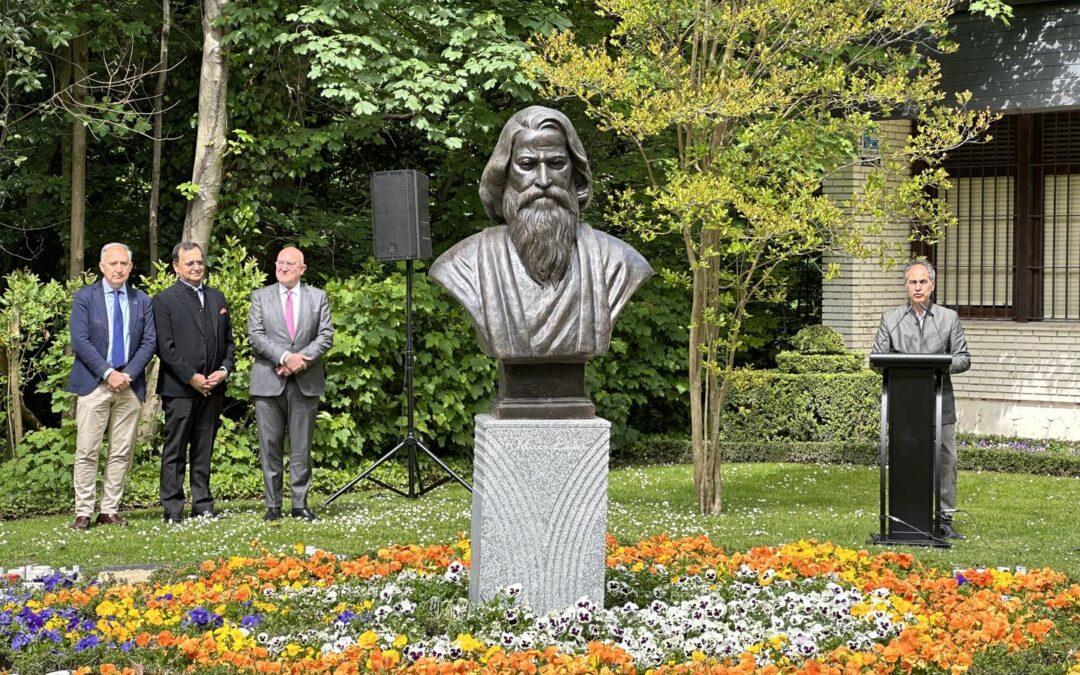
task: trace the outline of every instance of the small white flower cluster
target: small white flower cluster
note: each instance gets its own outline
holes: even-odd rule
[[[524,604],[521,585],[510,586],[483,607],[469,609],[466,597],[468,569],[456,562],[441,575],[423,575],[407,570],[392,578],[338,584],[331,588],[311,587],[273,591],[271,598],[287,603],[294,618],[305,617],[307,626],[323,626],[282,636],[258,635],[258,640],[274,655],[291,643],[316,647],[324,653],[339,652],[357,643],[361,634],[373,630],[382,649],[398,648],[408,661],[427,657],[458,659],[467,651],[457,638],[467,632],[482,644],[516,652],[553,645],[568,653],[582,653],[590,641],[601,641],[625,649],[639,668],[652,668],[670,660],[691,658],[696,654],[721,659],[753,651],[760,663],[799,662],[840,644],[862,651],[896,636],[916,618],[897,609],[887,588],[868,593],[822,578],[786,580],[773,571],[758,572],[748,567],[737,571],[734,579],[718,583],[716,571],[664,580],[651,590],[652,599],[643,606],[631,600],[606,608],[585,597],[565,609],[538,616]],[[606,585],[610,600],[634,598],[634,589],[615,572]]]
[[[670,603],[657,599],[644,608],[630,602],[606,610],[585,598],[563,611],[552,612],[530,624],[497,626],[477,633],[478,638],[510,648],[526,648],[521,639],[527,644],[557,645],[566,652],[580,653],[589,641],[598,640],[614,644],[630,653],[638,667],[656,667],[672,658],[689,658],[696,652],[712,657],[736,656],[756,645],[766,645],[757,652],[762,664],[783,656],[795,660],[815,656],[823,644],[845,642],[852,647],[897,636],[906,624],[894,618],[886,591],[884,597],[869,597],[831,582],[825,589],[816,588],[821,582],[806,580],[792,582],[778,580],[766,586],[737,580],[719,590]],[[859,618],[851,613],[855,605],[868,603],[878,608]]]

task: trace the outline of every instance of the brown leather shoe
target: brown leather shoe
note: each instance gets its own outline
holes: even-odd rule
[[[114,513],[110,514],[102,513],[98,515],[96,520],[97,524],[108,525],[124,526],[127,524],[125,520],[121,518],[118,514]]]
[[[70,528],[74,530],[80,530],[84,531],[90,529],[90,517],[86,516],[79,516],[71,523]]]

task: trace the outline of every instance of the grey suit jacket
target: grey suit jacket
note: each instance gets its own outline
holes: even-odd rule
[[[279,284],[275,283],[252,292],[248,324],[248,334],[255,353],[255,359],[251,370],[250,393],[255,396],[276,396],[284,390],[286,379],[275,372],[285,352],[299,353],[309,357],[308,367],[294,375],[298,388],[307,396],[321,396],[325,391],[325,377],[322,357],[333,345],[333,330],[328,299],[324,291],[305,284],[298,284],[300,296],[300,315],[297,319],[295,339],[290,339],[278,291]]]
[[[971,358],[962,326],[956,311],[934,304],[930,304],[921,328],[915,312],[909,302],[883,313],[873,346],[874,353],[945,354],[953,355],[949,373],[959,373],[969,370],[971,363]],[[943,381],[942,424],[956,423],[955,402],[951,378],[947,373]]]

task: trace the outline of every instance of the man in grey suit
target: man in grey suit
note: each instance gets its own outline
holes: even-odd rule
[[[908,302],[883,313],[873,348],[874,353],[952,354],[950,374],[961,373],[970,369],[971,360],[962,326],[956,311],[934,304],[930,299],[935,287],[936,273],[932,264],[924,260],[915,260],[906,265],[904,275]],[[952,518],[955,510],[957,477],[956,414],[954,395],[950,375],[945,375],[943,383],[942,412],[942,439],[937,464],[941,518],[941,536],[958,539],[963,538],[953,527]]]
[[[328,300],[324,291],[299,282],[306,268],[302,251],[288,246],[277,255],[275,283],[252,292],[248,328],[249,338],[255,353],[251,374],[250,392],[254,400],[260,444],[260,459],[264,477],[266,512],[264,518],[268,522],[282,518],[283,449],[286,432],[289,440],[290,461],[291,516],[311,521],[319,519],[307,506],[306,500],[311,478],[311,447],[319,399],[325,391],[325,378],[322,357],[333,344],[333,331]]]

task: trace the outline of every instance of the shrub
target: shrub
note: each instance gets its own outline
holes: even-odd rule
[[[643,433],[660,433],[668,430],[685,428],[689,417],[689,399],[687,395],[686,350],[689,334],[685,321],[689,313],[689,296],[684,290],[657,277],[646,284],[626,307],[613,331],[609,355],[589,361],[587,368],[587,382],[589,394],[597,409],[597,415],[612,422],[612,449],[631,443]]]
[[[845,346],[842,335],[830,327],[822,325],[811,325],[799,330],[792,339],[792,345],[797,352],[803,354],[845,354]]]
[[[865,365],[865,358],[863,354],[858,352],[849,352],[841,354],[806,354],[790,351],[778,352],[775,358],[778,372],[797,374],[824,373],[854,373],[863,370]]]
[[[867,369],[856,373],[790,374],[773,371],[737,370],[731,376],[731,389],[721,425],[721,432],[726,442],[796,441],[801,442],[873,442],[878,438],[880,426],[880,398],[881,376]]]
[[[1032,441],[1028,439],[985,437],[961,434],[958,439],[959,468],[966,471],[992,471],[1006,473],[1022,473],[1066,477],[1080,477],[1080,444],[1070,444],[1058,441]],[[816,442],[798,441],[747,441],[723,441],[721,453],[723,460],[729,462],[774,462],[877,465],[880,449],[878,441],[837,440]],[[691,463],[692,459],[692,445],[689,437],[676,435],[643,436],[612,455],[613,464]]]

